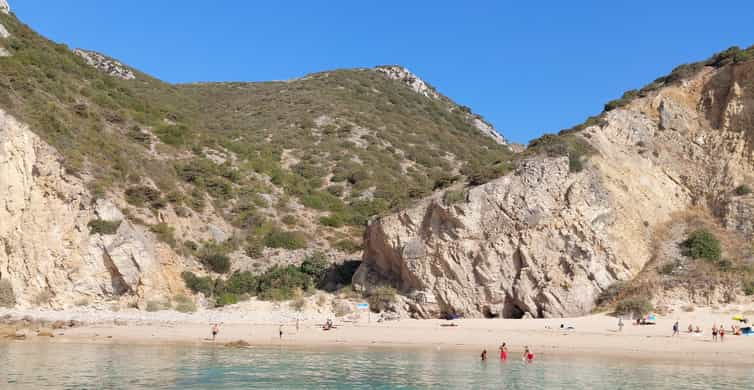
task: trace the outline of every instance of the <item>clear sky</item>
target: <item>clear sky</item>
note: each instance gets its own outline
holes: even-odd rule
[[[168,82],[213,81],[255,81],[289,79],[328,69],[395,64],[403,64],[453,99],[488,118],[508,139],[523,143],[544,133],[567,128],[600,111],[605,102],[669,72],[676,65],[705,58],[734,44],[744,47],[754,44],[754,1],[639,0],[629,1],[476,1],[414,0],[395,1],[349,0],[338,1],[146,0],[9,0],[13,11],[26,23],[53,40],[72,46],[98,50]]]

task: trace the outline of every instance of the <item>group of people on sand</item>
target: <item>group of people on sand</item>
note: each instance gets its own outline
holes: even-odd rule
[[[529,363],[533,363],[535,356],[532,349],[529,346],[525,346],[524,351],[522,355],[522,361]],[[508,348],[506,342],[501,342],[503,343],[499,346],[500,360],[504,362],[508,360]],[[481,360],[486,362],[487,358],[487,351],[488,350],[484,349],[481,354]]]
[[[712,341],[715,342],[719,341],[723,343],[726,332],[723,325],[718,326],[717,324],[714,324],[712,328]],[[687,333],[694,335],[701,335],[703,332],[701,328],[698,325],[696,326],[689,324],[687,328]],[[676,321],[673,326],[673,336],[676,336],[680,334],[679,329],[679,323],[680,322]],[[741,335],[741,329],[732,324],[731,328],[731,332],[735,335]]]
[[[697,325],[698,326],[694,326],[691,324],[689,324],[687,329],[687,333],[690,333],[701,334],[702,332],[701,328]]]

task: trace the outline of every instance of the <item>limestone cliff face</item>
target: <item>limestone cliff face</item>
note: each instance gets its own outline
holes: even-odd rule
[[[103,200],[93,201],[85,187],[83,180],[65,173],[60,163],[59,154],[11,116],[0,111],[0,278],[11,281],[19,306],[42,305],[62,307],[84,299],[92,303],[102,301],[122,301],[129,304],[143,304],[145,298],[165,297],[184,290],[179,275],[183,267],[169,248],[158,242],[142,227],[131,224],[111,201]],[[95,219],[122,221],[116,233],[111,235],[90,234],[88,223]]]
[[[568,158],[537,158],[524,161],[514,174],[470,190],[465,201],[446,206],[439,198],[429,199],[411,210],[379,220],[368,229],[363,265],[356,276],[356,283],[363,285],[388,280],[417,299],[413,309],[422,315],[457,314],[476,317],[485,316],[519,317],[526,315],[542,317],[575,315],[589,310],[597,294],[612,283],[630,276],[631,266],[619,257],[609,243],[609,227],[614,221],[615,215],[610,206],[609,195],[599,176],[591,171],[570,175]]]
[[[376,220],[367,228],[364,261],[353,281],[367,290],[381,284],[391,284],[409,296],[406,306],[418,316],[427,317],[442,314],[517,317],[524,315],[543,317],[583,314],[594,308],[594,298],[610,284],[633,277],[656,255],[653,243],[656,228],[672,225],[679,214],[694,208],[706,210],[717,217],[720,224],[750,239],[752,232],[751,218],[754,202],[748,197],[733,197],[733,187],[754,180],[752,145],[754,138],[754,65],[747,63],[715,69],[707,68],[689,80],[648,93],[623,108],[605,113],[603,126],[592,126],[577,134],[597,150],[580,173],[569,172],[567,158],[535,157],[522,163],[515,173],[470,190],[464,202],[444,206],[441,194],[408,210]]]

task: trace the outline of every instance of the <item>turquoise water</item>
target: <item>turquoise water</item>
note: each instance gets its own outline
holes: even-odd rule
[[[754,382],[752,367],[688,366],[668,364],[642,364],[634,362],[579,360],[570,362],[543,358],[530,366],[514,360],[504,364],[495,359],[484,362],[478,361],[476,354],[461,352],[428,352],[361,349],[353,350],[311,350],[276,348],[233,349],[221,347],[132,346],[118,345],[9,343],[0,345],[0,388],[63,389],[298,389],[307,388],[340,389],[365,388],[388,389],[454,388],[463,389],[652,389],[752,389]]]

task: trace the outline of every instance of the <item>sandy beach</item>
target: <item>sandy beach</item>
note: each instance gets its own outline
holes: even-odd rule
[[[363,313],[356,321],[333,320],[337,328],[326,332],[321,328],[327,313],[292,313],[282,310],[251,315],[240,310],[210,311],[188,314],[172,312],[99,312],[2,310],[0,316],[7,324],[24,318],[47,321],[78,321],[77,326],[51,330],[54,337],[36,335],[40,325],[31,325],[25,329],[16,323],[15,328],[28,336],[23,341],[6,342],[54,342],[152,344],[185,344],[223,346],[227,343],[242,340],[253,346],[279,346],[313,348],[415,348],[439,351],[455,351],[473,356],[486,348],[492,357],[497,356],[497,348],[503,340],[508,344],[511,356],[516,359],[526,345],[532,347],[540,359],[548,359],[574,357],[597,358],[603,357],[701,364],[751,364],[754,358],[754,336],[734,336],[730,331],[734,315],[750,312],[739,306],[712,309],[708,308],[657,317],[657,325],[634,325],[628,320],[620,333],[617,327],[617,318],[603,314],[563,319],[462,319],[453,321],[404,319],[394,321],[376,322],[377,315]],[[712,342],[711,331],[712,324],[724,324],[727,330],[724,342]],[[214,344],[210,339],[210,322],[223,322],[220,332]],[[676,320],[680,322],[681,334],[672,338],[672,325]],[[703,334],[687,333],[688,324],[703,328]],[[560,324],[574,329],[561,331]],[[283,337],[278,335],[282,323]],[[299,316],[298,331],[295,325]]]

